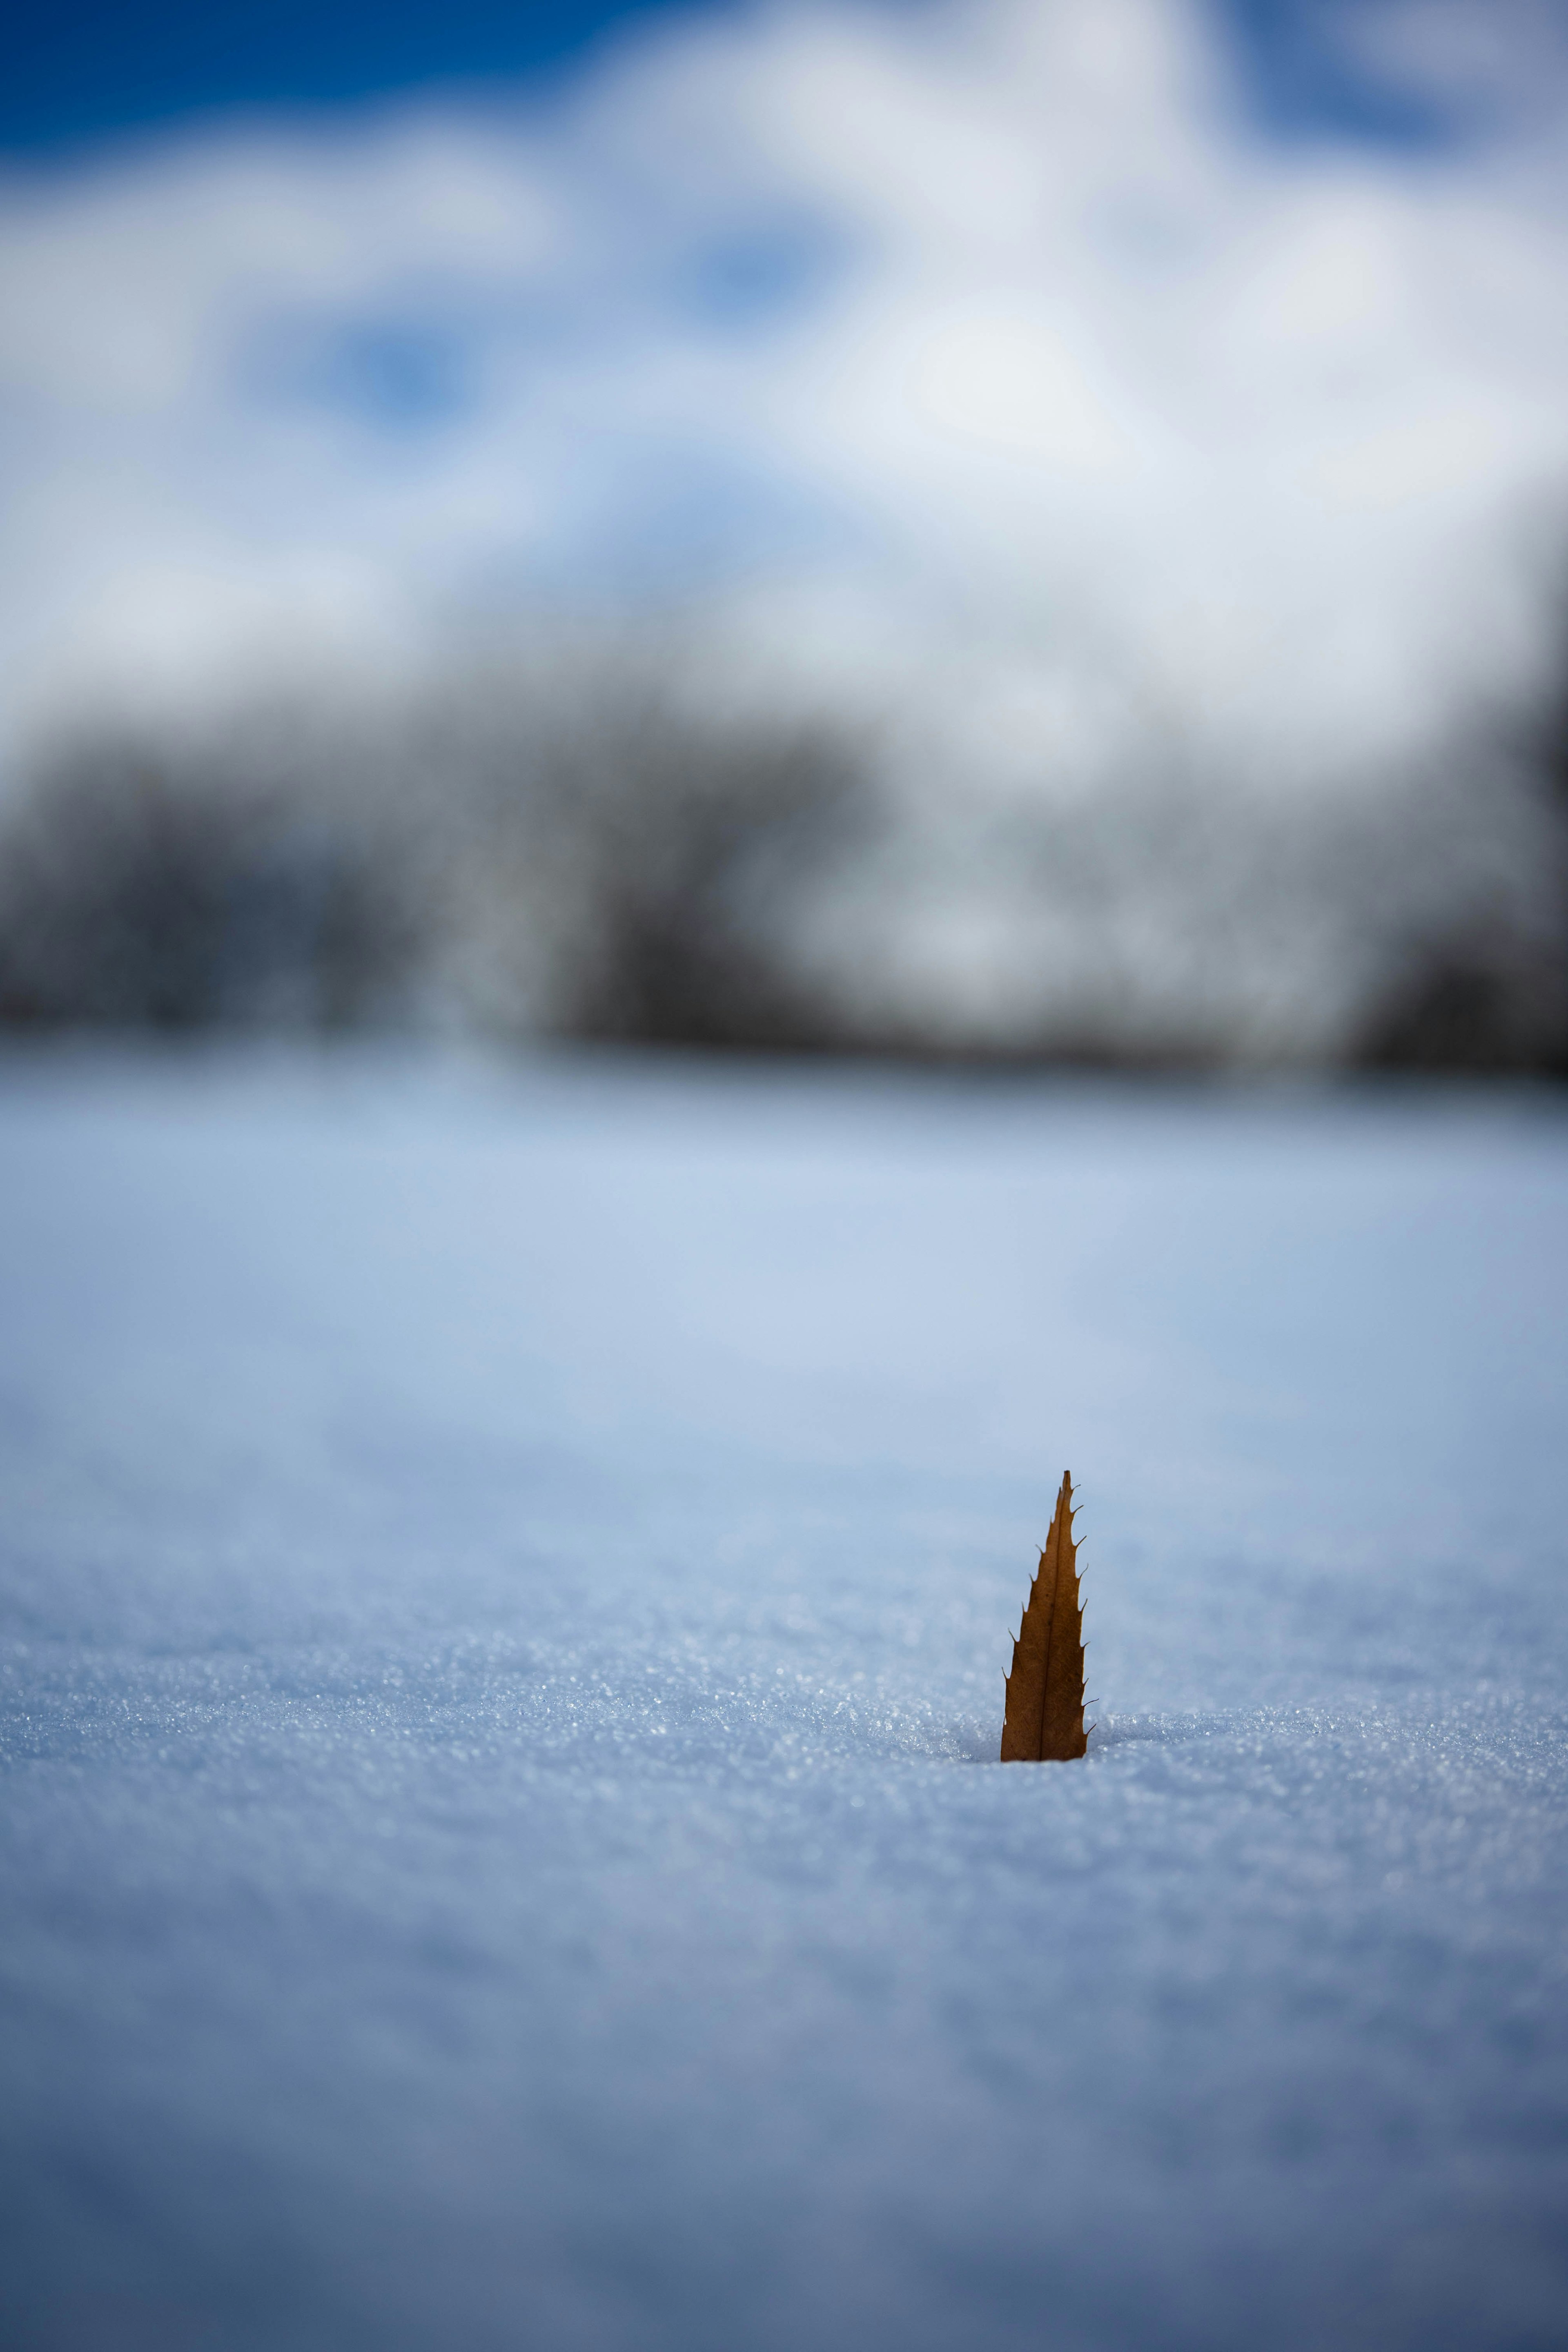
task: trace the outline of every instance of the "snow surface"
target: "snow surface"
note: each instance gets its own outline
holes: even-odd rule
[[[4,2182],[9,2340],[75,2352],[867,2347],[1558,2347],[1568,2335],[1568,1877],[1564,1877],[1568,1108],[1550,1097],[1205,1091],[561,1059],[501,1069],[378,1055],[143,1058],[80,1053],[0,1066],[0,1389],[5,1685]],[[1082,1765],[995,1766],[1008,1643],[1063,1466],[1079,1478],[1096,1734]]]

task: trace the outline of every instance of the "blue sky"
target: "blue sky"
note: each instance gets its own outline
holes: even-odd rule
[[[16,155],[65,153],[108,137],[228,110],[333,107],[416,89],[552,77],[583,63],[637,20],[737,14],[736,0],[689,0],[679,9],[632,0],[456,0],[442,5],[400,0],[228,0],[219,8],[194,0],[144,6],[132,0],[93,0],[68,10],[29,7],[8,35],[6,72],[0,83],[0,148]],[[1259,125],[1280,139],[1327,138],[1408,146],[1441,141],[1446,113],[1369,67],[1345,42],[1346,0],[1214,0],[1215,12],[1232,45]],[[1390,14],[1388,0],[1350,0],[1364,17]],[[881,0],[884,6],[918,10],[927,0]]]
[[[1538,589],[1568,542],[1568,16],[1551,0],[775,0],[769,7],[334,10],[38,14],[7,62],[0,176],[0,751],[104,694],[188,698],[293,663],[407,665],[432,647],[557,614],[680,607],[798,675],[863,677],[873,698],[945,696],[924,734],[985,711],[988,741],[952,751],[955,771],[1117,759],[1124,714],[1158,709],[1237,766],[1365,772],[1403,756],[1456,699],[1512,692],[1540,638]]]
[[[548,74],[590,55],[603,37],[632,19],[672,13],[632,0],[451,0],[451,5],[372,5],[357,0],[225,0],[225,5],[136,5],[131,0],[92,0],[69,11],[33,8],[7,38],[8,68],[0,93],[0,137],[13,152],[49,152],[109,134],[230,109],[336,105],[427,86]]]

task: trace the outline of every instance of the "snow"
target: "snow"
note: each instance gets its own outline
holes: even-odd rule
[[[1568,2330],[1564,1618],[1568,1107],[1549,1094],[1201,1089],[564,1057],[500,1066],[405,1054],[13,1054],[0,1067],[0,1549],[5,1600],[3,2192],[10,2341],[66,2352],[512,2352],[1081,2347],[1557,2347]],[[1081,1766],[997,1767],[1003,1668],[1062,1468],[1078,1478],[1096,1734]]]

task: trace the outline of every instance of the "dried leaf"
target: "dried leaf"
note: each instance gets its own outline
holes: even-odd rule
[[[1074,1509],[1070,1475],[1064,1475],[1047,1538],[1023,1615],[1007,1685],[1000,1760],[1058,1760],[1083,1757],[1088,1743],[1084,1724],[1084,1661],[1080,1598],[1072,1522]]]

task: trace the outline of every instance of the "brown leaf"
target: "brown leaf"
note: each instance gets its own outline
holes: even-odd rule
[[[1000,1760],[1052,1760],[1082,1758],[1088,1743],[1083,1719],[1084,1672],[1080,1597],[1072,1521],[1074,1509],[1070,1475],[1064,1475],[1047,1538],[1023,1615],[1007,1685]]]

